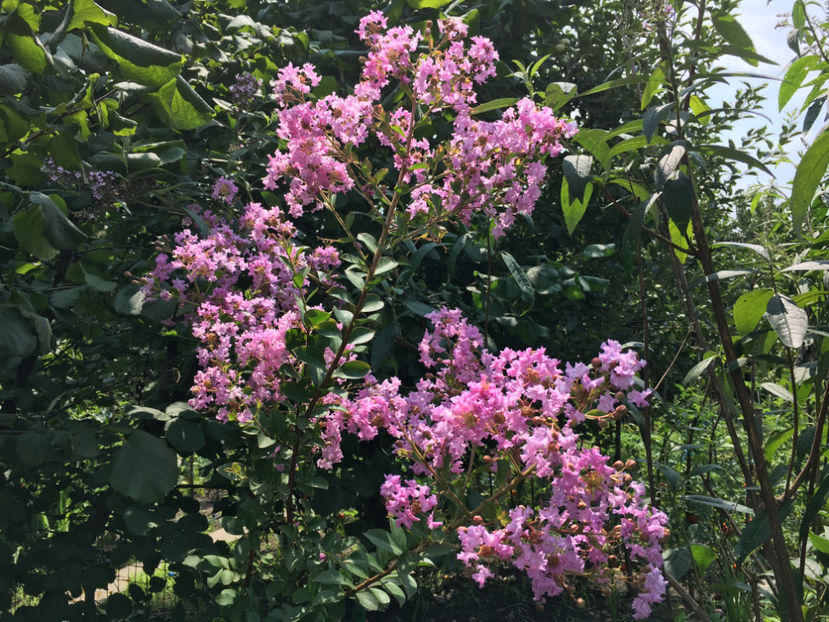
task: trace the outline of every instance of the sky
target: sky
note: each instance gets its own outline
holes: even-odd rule
[[[768,84],[764,92],[767,98],[761,110],[771,121],[772,128],[780,129],[785,114],[799,111],[808,91],[798,91],[782,111],[778,111],[777,98],[780,81],[789,63],[796,57],[787,44],[788,28],[779,29],[774,27],[781,21],[780,15],[791,11],[793,0],[742,0],[736,13],[738,21],[750,36],[758,53],[776,62],[776,66],[762,63],[755,68],[736,57],[724,57],[722,62],[729,70],[766,74],[772,79],[745,79],[757,84]],[[721,101],[732,100],[742,78],[734,78],[730,85],[721,85],[709,90],[709,105],[713,108]],[[735,125],[734,131],[724,137],[725,142],[731,137],[738,146],[741,137],[748,128],[763,125],[769,125],[769,121],[760,117],[741,121]],[[788,186],[794,174],[794,165],[784,164],[774,170],[778,185]],[[790,158],[798,162],[797,152],[805,150],[806,144],[800,139],[796,139],[787,149]],[[767,175],[760,173],[757,180],[766,184],[769,180]],[[819,118],[813,125],[812,135],[822,124]],[[745,185],[750,185],[752,180],[747,180]],[[798,124],[802,125],[802,120],[798,118]],[[804,140],[810,141],[811,135]]]

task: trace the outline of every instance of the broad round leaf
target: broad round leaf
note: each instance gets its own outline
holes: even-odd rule
[[[123,445],[116,452],[113,461],[110,482],[116,491],[141,503],[151,503],[161,500],[175,486],[178,476],[178,468],[176,456],[164,441],[141,430],[134,430],[126,439]]]

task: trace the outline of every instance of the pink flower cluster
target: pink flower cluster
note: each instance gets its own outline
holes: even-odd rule
[[[197,354],[200,369],[196,374],[190,405],[197,409],[215,409],[218,418],[247,422],[261,405],[283,401],[281,389],[282,365],[301,366],[286,345],[286,334],[293,329],[303,330],[297,299],[308,283],[296,284],[295,277],[307,268],[318,282],[333,282],[331,274],[339,265],[338,252],[330,246],[312,250],[296,246],[292,240],[296,233],[294,226],[285,220],[279,210],[252,203],[246,207],[237,228],[194,206],[211,231],[205,236],[187,228],[175,236],[175,245],[171,253],[158,255],[155,268],[145,281],[144,292],[166,299],[175,297],[195,307],[187,316],[194,336],[200,343]]]
[[[319,210],[329,195],[367,187],[371,180],[357,160],[353,150],[371,139],[390,150],[395,166],[408,188],[404,188],[410,216],[448,214],[467,224],[476,211],[497,219],[497,236],[512,224],[517,214],[530,214],[540,195],[540,186],[547,171],[543,160],[561,153],[560,138],[574,135],[575,125],[555,118],[551,110],[524,99],[504,112],[499,121],[487,122],[475,120],[472,107],[476,102],[475,86],[494,76],[497,55],[489,39],[474,36],[467,42],[467,26],[458,19],[441,20],[437,25],[443,36],[436,42],[408,26],[388,28],[386,18],[376,10],[361,20],[357,33],[369,47],[360,82],[349,96],[329,95],[317,101],[310,97],[311,88],[321,80],[311,65],[284,67],[272,85],[281,108],[277,133],[286,147],[269,157],[264,187],[274,190],[282,180],[289,180],[285,199],[291,215],[299,218],[307,205]],[[414,137],[415,126],[427,123],[431,115],[450,107],[456,112],[452,138],[435,146],[428,139]],[[380,106],[381,94],[393,79],[407,86],[419,117],[402,107],[388,113]],[[383,186],[369,193],[384,198],[392,195],[393,188]],[[426,51],[418,51],[421,44],[428,44]]]
[[[475,570],[475,579],[482,584],[491,574],[490,565],[497,560],[508,561],[529,575],[536,599],[557,595],[568,586],[567,576],[591,574],[599,585],[607,585],[621,573],[610,563],[626,546],[629,558],[642,569],[635,580],[643,586],[635,605],[638,618],[665,594],[659,571],[662,564],[660,541],[666,537],[666,515],[645,505],[643,486],[634,482],[621,462],[611,466],[598,449],[584,447],[574,427],[602,400],[617,401],[632,384],[634,375],[645,364],[632,352],[622,351],[617,342],[608,341],[592,364],[561,364],[540,349],[519,351],[506,349],[497,355],[483,349],[481,333],[464,319],[458,310],[443,309],[428,316],[435,328],[420,343],[421,360],[433,373],[421,379],[413,390],[403,394],[397,378],[367,385],[353,397],[333,398],[331,412],[324,424],[325,447],[318,464],[329,469],[341,456],[338,445],[345,430],[366,441],[383,430],[395,439],[395,452],[418,475],[433,479],[447,470],[458,477],[482,465],[508,465],[522,477],[537,477],[546,485],[547,498],[538,510],[521,506],[511,509],[509,523],[492,530],[479,523],[459,528],[460,560]],[[424,515],[430,525],[437,524],[440,506],[428,490],[413,481],[390,475],[381,489],[390,514],[407,527]]]

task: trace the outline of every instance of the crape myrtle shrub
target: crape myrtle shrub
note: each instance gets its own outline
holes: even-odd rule
[[[370,48],[360,81],[349,95],[310,96],[321,79],[310,64],[282,68],[272,86],[280,108],[277,134],[286,146],[270,157],[264,184],[270,190],[286,184],[285,209],[248,203],[237,225],[193,208],[207,233],[187,228],[159,259],[144,292],[182,301],[200,346],[191,407],[214,410],[220,420],[233,420],[261,436],[284,486],[273,491],[284,506],[285,526],[318,550],[319,569],[308,578],[335,587],[293,596],[298,607],[282,606],[283,614],[310,609],[341,594],[354,595],[368,609],[378,608],[407,583],[394,561],[357,584],[372,567],[354,567],[353,540],[329,531],[323,545],[307,527],[324,519],[296,491],[314,480],[313,456],[319,468],[332,469],[343,457],[340,439],[346,431],[370,441],[382,430],[393,438],[396,457],[411,464],[411,473],[387,475],[380,491],[398,528],[421,523],[420,540],[408,554],[415,555],[458,534],[462,560],[481,584],[492,575],[492,560],[511,561],[531,578],[536,599],[574,589],[566,575],[590,576],[607,589],[628,579],[619,568],[619,554],[644,568],[629,578],[642,590],[634,602],[634,616],[645,617],[664,594],[659,541],[666,536],[664,515],[643,505],[643,487],[632,483],[621,462],[611,467],[598,450],[581,447],[573,427],[588,417],[605,420],[625,411],[619,403],[643,363],[611,341],[590,365],[567,365],[564,371],[541,350],[504,351],[497,357],[482,348],[482,335],[456,312],[444,309],[427,315],[435,328],[420,341],[420,362],[435,370],[405,393],[396,377],[379,382],[358,354],[368,349],[390,292],[384,275],[395,269],[394,248],[408,239],[439,238],[447,220],[469,225],[485,216],[495,238],[501,237],[520,213],[532,213],[545,172],[544,158],[559,155],[561,137],[574,134],[575,127],[551,117],[551,111],[524,98],[492,122],[475,119],[475,86],[494,74],[495,49],[487,38],[471,37],[466,47],[467,26],[459,19],[442,20],[424,33],[407,26],[387,28],[387,18],[375,11],[361,21],[358,32]],[[293,223],[307,211],[328,210],[343,227],[342,246],[297,246]],[[520,505],[508,511],[498,501],[509,488],[527,477],[539,478],[552,492],[547,505],[538,510]],[[359,194],[380,232],[352,234],[355,211],[342,218],[336,197],[351,192]],[[465,499],[483,473],[502,471],[505,482],[473,509]],[[429,127],[432,114],[448,115],[454,128],[448,141],[433,142]],[[364,144],[389,149],[391,167],[379,169],[359,154]],[[395,549],[387,544],[396,536],[374,529],[372,541],[405,557],[406,535]],[[236,188],[220,179],[215,193],[232,202]],[[402,95],[390,111],[380,102],[391,87]],[[630,391],[628,399],[643,406],[648,392]],[[290,557],[281,548],[272,554],[283,565]],[[252,559],[260,577],[266,563]],[[245,601],[253,590],[233,594]]]
[[[258,535],[229,548],[208,542],[191,488],[177,487],[176,455],[211,460],[204,483],[229,493],[219,507],[231,532],[284,522],[284,506],[245,514],[263,482],[237,472],[235,465],[248,460],[277,488],[285,485],[269,457],[277,443],[203,418],[177,400],[188,400],[197,365],[188,331],[156,322],[189,311],[171,300],[147,299],[126,273],[142,274],[149,268],[150,248],[187,217],[203,235],[210,221],[191,205],[201,204],[232,223],[250,198],[275,205],[276,196],[260,192],[266,165],[277,144],[275,102],[264,89],[290,59],[298,66],[313,58],[326,73],[314,92],[321,97],[338,83],[352,84],[360,67],[355,28],[360,8],[343,3],[272,3],[114,4],[4,2],[2,72],[4,148],[2,206],[4,211],[2,308],[3,394],[4,527],[2,545],[2,598],[24,592],[34,598],[16,613],[18,619],[55,619],[102,615],[90,595],[113,579],[115,568],[137,559],[150,574],[162,559],[174,563],[176,595],[215,609],[238,601],[235,588],[250,581],[249,550],[259,549]],[[390,269],[399,278],[387,299],[399,322],[383,317],[369,357],[377,372],[399,369],[406,386],[415,386],[418,353],[391,348],[402,337],[416,346],[426,324],[420,318],[443,304],[464,305],[492,339],[512,339],[517,348],[534,342],[539,335],[519,329],[527,302],[514,267],[494,260],[491,299],[497,298],[499,273],[506,290],[508,332],[495,325],[500,311],[493,305],[486,323],[485,306],[467,286],[443,294],[445,274],[477,279],[486,265],[487,228],[478,226],[465,239],[461,222],[416,246],[405,240],[394,252],[410,264]],[[376,498],[390,459],[381,444],[373,449],[355,445],[344,458],[355,466],[316,480],[306,492],[320,512],[335,514],[341,508],[360,508],[360,516],[345,515],[343,531],[354,535],[379,524],[386,512]],[[550,49],[556,29],[578,18],[571,9],[533,3],[524,9],[543,12],[547,22],[485,6],[467,18],[473,27],[516,43],[523,29],[535,26],[537,39]],[[343,235],[334,215],[326,211],[308,215],[295,225],[310,240]],[[107,615],[121,618],[150,599],[143,590],[131,590],[128,598],[111,598]],[[400,4],[388,11],[402,21],[437,16],[437,11],[414,12]],[[377,235],[381,227],[369,218],[359,218],[351,231]],[[308,17],[322,11],[319,26],[342,23],[342,32],[327,33]],[[445,136],[450,120],[433,117],[433,131]],[[324,495],[310,495],[315,486],[343,483]],[[503,95],[503,85],[482,95],[481,102]],[[160,408],[126,408],[124,403],[152,404]],[[516,49],[509,57],[530,58],[529,51]],[[502,85],[511,68],[499,62]],[[593,335],[590,350],[601,340]]]

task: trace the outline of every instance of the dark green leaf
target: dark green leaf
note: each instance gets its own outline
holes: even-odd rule
[[[379,529],[370,529],[365,534],[366,538],[370,540],[378,549],[388,552],[395,556],[399,556],[403,553],[403,549],[398,544],[394,542],[389,532]]]
[[[655,106],[647,109],[642,116],[643,132],[649,144],[657,131],[660,124],[670,111],[673,105],[672,103],[668,103]]]
[[[171,421],[167,427],[166,432],[166,437],[168,441],[174,448],[183,453],[192,453],[197,451],[203,447],[205,443],[205,436],[199,424],[193,421],[178,418]]]
[[[43,231],[46,238],[53,247],[63,250],[73,250],[86,240],[87,236],[72,223],[54,201],[47,195],[37,192],[33,192],[29,196],[31,202],[41,208],[44,221]]]
[[[793,223],[796,231],[800,232],[809,206],[829,164],[829,132],[824,129],[810,146],[797,166],[792,186],[792,195],[789,203],[792,213]]]
[[[750,37],[738,22],[734,16],[726,13],[720,13],[714,15],[712,19],[714,27],[726,41],[736,48],[749,52],[756,52]],[[758,64],[756,60],[747,61],[754,66]]]
[[[702,145],[696,148],[701,153],[717,156],[741,162],[749,166],[760,169],[767,174],[774,177],[774,173],[764,164],[754,157],[740,150],[731,147],[720,145]]]
[[[371,369],[367,362],[354,360],[356,361],[349,361],[340,366],[335,375],[350,379],[359,379],[365,377],[371,370]]]
[[[367,611],[379,611],[380,606],[377,600],[371,592],[364,591],[360,591],[355,595],[360,605]],[[416,0],[408,0],[412,2]]]
[[[128,435],[123,445],[114,453],[110,482],[116,491],[141,503],[152,503],[161,500],[175,486],[178,476],[178,467],[175,453],[160,439],[140,430],[134,430]]]
[[[114,593],[109,596],[106,601],[105,609],[108,615],[113,619],[119,620],[128,618],[132,612],[132,600],[127,596],[120,593]]]
[[[24,249],[39,259],[46,261],[53,259],[59,251],[52,246],[44,234],[45,219],[41,207],[33,204],[26,209],[16,214],[13,220],[13,226],[14,236]]]
[[[665,181],[663,188],[663,200],[669,216],[676,224],[680,231],[684,231],[687,227],[691,217],[694,198],[694,189],[690,178],[679,170],[675,175]]]
[[[94,40],[105,55],[118,63],[119,68],[126,79],[155,88],[159,88],[175,79],[184,64],[181,55],[155,45],[125,32],[98,24],[94,24],[89,27]]]
[[[582,97],[602,92],[611,89],[634,84],[639,84],[647,82],[648,77],[640,75],[636,75],[631,77],[615,79],[604,83],[576,95],[576,97]]]
[[[666,572],[676,579],[681,579],[688,571],[691,567],[692,561],[692,554],[690,549],[686,546],[669,550],[663,554],[664,560],[664,568]]]
[[[27,72],[22,66],[16,63],[0,64],[0,93],[10,95],[14,95],[21,92],[25,89],[27,82]]]

